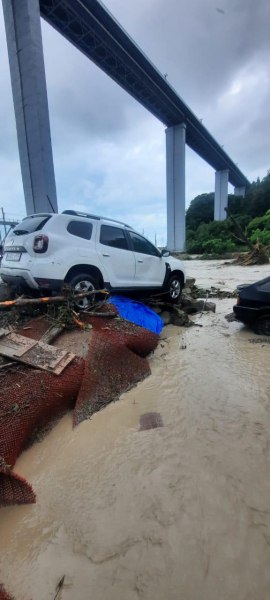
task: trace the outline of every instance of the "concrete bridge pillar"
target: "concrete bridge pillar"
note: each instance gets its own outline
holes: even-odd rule
[[[241,187],[235,187],[234,190],[234,195],[241,197],[245,197],[245,187],[243,186]]]
[[[21,167],[27,214],[38,212],[57,212],[57,201],[51,142],[48,105],[41,32],[39,0],[2,0],[6,32],[16,124]]]
[[[224,170],[222,171],[217,171],[215,174],[215,188],[214,211],[214,219],[218,221],[226,220],[227,215],[225,209],[228,205],[228,184],[229,170]]]
[[[186,128],[185,124],[180,124],[166,129],[166,168],[167,190],[167,249],[173,251],[185,251],[185,155],[186,133]]]

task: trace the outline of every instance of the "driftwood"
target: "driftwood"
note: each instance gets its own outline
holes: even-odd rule
[[[238,255],[238,256],[234,262],[234,264],[238,264],[243,266],[267,264],[269,263],[268,249],[262,245],[258,240],[254,246],[253,245],[253,250],[246,254],[242,254]]]
[[[61,591],[64,585],[65,578],[65,574],[59,581],[56,587],[56,592],[54,598],[54,600],[58,600],[56,599],[58,598]]]
[[[75,301],[86,297],[90,297],[96,294],[100,294],[109,295],[108,291],[104,289],[100,290],[95,290],[87,292],[82,292],[74,294],[71,296],[64,295],[58,296],[54,296],[35,298],[20,298],[13,300],[9,300],[0,302],[0,309],[6,309],[14,306],[17,307],[33,305],[49,304],[53,304],[62,303],[66,301],[71,298]]]

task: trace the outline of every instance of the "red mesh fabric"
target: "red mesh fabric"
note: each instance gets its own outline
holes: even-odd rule
[[[12,468],[21,452],[33,441],[37,432],[75,405],[72,424],[76,425],[117,398],[125,391],[150,374],[150,369],[145,357],[157,347],[158,336],[142,328],[120,319],[110,319],[99,317],[89,317],[84,319],[93,326],[88,354],[85,360],[77,358],[58,376],[21,365],[19,370],[9,371],[1,381],[0,402],[0,505],[22,504],[35,502],[35,494],[30,484],[23,478],[13,472]],[[29,329],[20,328],[19,334],[39,339],[49,326],[45,319],[37,319],[28,324]],[[6,591],[0,583],[0,600],[15,600]]]
[[[14,599],[11,595],[7,593],[2,584],[0,584],[0,600],[14,600]]]
[[[121,394],[129,389],[150,374],[150,368],[148,362],[144,357],[156,348],[158,341],[158,336],[143,328],[121,319],[108,320],[92,316],[90,320],[94,329],[88,354],[85,360],[85,367],[83,380],[73,413],[73,427],[89,417],[112,401],[117,400]]]
[[[38,431],[75,406],[73,417],[74,426],[117,398],[124,392],[150,374],[150,367],[144,357],[157,347],[158,336],[142,328],[121,319],[112,319],[100,317],[85,317],[86,321],[91,323],[93,327],[88,354],[85,360],[77,358],[67,367],[60,376],[21,365],[19,369],[7,372],[1,386],[0,397],[0,505],[19,504],[35,502],[35,494],[30,485],[11,470],[20,454],[34,439]],[[20,333],[36,339],[41,337],[48,327],[46,320],[38,319],[28,323],[29,329],[21,328]]]
[[[5,506],[17,504],[26,504],[35,503],[36,499],[36,496],[31,485],[22,477],[15,473],[10,470],[12,469],[7,469],[0,473],[0,506]]]
[[[36,432],[74,406],[82,379],[84,364],[84,360],[76,358],[63,372],[60,376],[22,366],[20,372],[8,372],[5,377],[0,394],[0,505],[17,504],[35,501],[35,495],[30,486],[21,478],[14,474],[11,470],[17,458],[32,440]]]

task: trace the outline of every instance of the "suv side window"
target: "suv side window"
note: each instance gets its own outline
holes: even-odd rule
[[[130,235],[134,252],[136,252],[150,255],[160,257],[160,255],[158,251],[154,245],[143,237],[136,233],[131,231],[129,231],[129,235]]]
[[[105,225],[101,225],[100,239],[100,243],[109,246],[116,248],[128,250],[128,246],[126,237],[123,229],[113,226]]]
[[[88,222],[78,221],[74,220],[69,222],[67,226],[67,231],[71,234],[78,237],[89,240],[91,239],[92,231],[93,227],[92,223]]]

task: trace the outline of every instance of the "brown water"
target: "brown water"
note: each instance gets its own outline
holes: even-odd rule
[[[54,598],[56,584],[64,574],[66,582],[57,600],[217,600],[270,600],[270,417],[269,344],[249,342],[257,336],[239,324],[226,322],[224,315],[231,311],[233,300],[222,300],[217,302],[217,313],[194,319],[204,328],[179,329],[169,325],[151,363],[152,376],[94,417],[71,432],[71,418],[67,415],[43,441],[22,455],[16,465],[16,470],[30,480],[37,494],[37,505],[2,509],[0,515],[0,578],[18,600],[48,600]],[[234,267],[197,263],[187,263],[190,276],[196,272],[198,284],[205,285],[209,275],[213,286],[219,281],[232,281],[235,276]],[[140,431],[140,415],[150,412],[160,413],[164,427]],[[259,279],[268,274],[263,266],[253,270],[241,269],[237,282]]]

